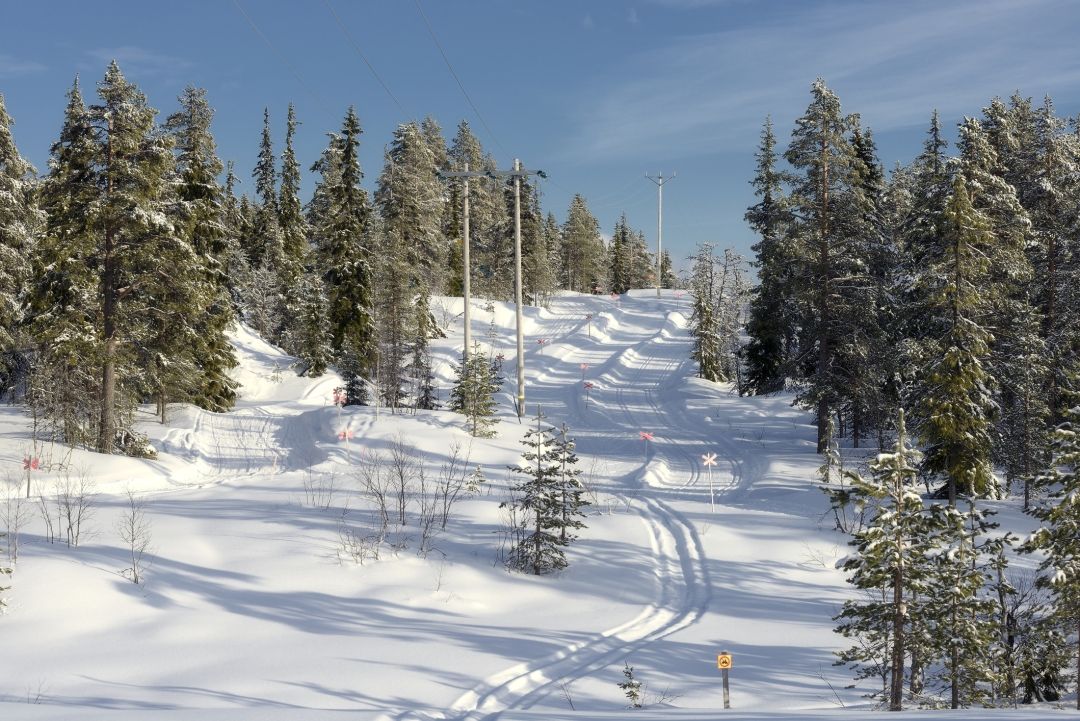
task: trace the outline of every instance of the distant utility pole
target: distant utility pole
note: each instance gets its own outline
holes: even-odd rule
[[[658,189],[658,226],[657,249],[657,260],[656,289],[657,296],[659,299],[662,283],[662,193],[663,185],[677,177],[674,172],[666,179],[661,171],[656,177],[651,176],[646,172],[645,177],[656,184]]]
[[[515,299],[516,307],[517,383],[517,411],[519,420],[524,417],[525,401],[524,342],[523,338],[521,240],[521,212],[520,195],[521,179],[530,175],[547,177],[543,171],[527,171],[522,168],[520,160],[515,159],[513,169],[509,171],[469,171],[466,163],[464,171],[450,172],[441,172],[440,176],[445,178],[460,177],[465,179],[463,260],[464,264],[463,290],[465,297],[465,347],[463,357],[467,359],[469,350],[470,332],[470,257],[468,179],[472,177],[484,177],[494,179],[512,177],[514,185]]]
[[[514,247],[515,281],[516,329],[517,359],[517,398],[519,423],[524,416],[525,402],[523,319],[522,303],[523,299],[521,245],[521,205],[520,201],[521,171],[521,161],[515,157],[513,171],[514,197]]]

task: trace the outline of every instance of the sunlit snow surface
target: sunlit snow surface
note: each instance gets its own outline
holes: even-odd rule
[[[461,416],[444,411],[396,415],[366,407],[338,410],[331,404],[336,375],[313,380],[295,376],[290,359],[242,328],[235,333],[242,401],[227,415],[171,406],[167,425],[156,424],[148,407],[140,425],[160,452],[153,462],[72,452],[67,466],[94,479],[99,494],[89,537],[78,550],[46,543],[36,515],[25,533],[6,616],[0,619],[0,719],[237,719],[625,719],[629,713],[617,684],[625,661],[648,686],[647,701],[668,696],[633,718],[819,719],[865,717],[864,688],[850,689],[850,674],[832,665],[839,642],[830,621],[850,592],[834,563],[847,549],[832,527],[824,497],[811,480],[818,464],[810,416],[791,407],[791,396],[740,398],[729,388],[694,379],[686,300],[637,290],[617,303],[607,296],[561,295],[548,310],[525,309],[528,410],[569,425],[597,500],[565,573],[541,578],[509,574],[496,562],[502,502],[524,429],[513,413],[514,306],[474,301],[472,336],[506,357],[498,438],[472,441],[472,462],[483,465],[490,489],[461,504],[426,560],[411,546],[361,566],[338,560],[339,528],[370,523],[371,514],[350,469],[358,454],[381,450],[403,437],[436,473],[453,441],[469,444]],[[124,550],[115,529],[127,488],[143,496],[152,522],[153,558],[143,586],[124,579]],[[26,484],[21,462],[30,449],[29,422],[16,406],[0,410],[0,464],[14,484]],[[461,341],[461,299],[435,299],[433,309],[449,336],[433,343],[438,380],[446,399]],[[715,655],[722,649],[734,654],[730,711],[723,713]],[[305,505],[304,483],[333,478],[336,491],[328,510]],[[32,474],[33,493],[51,489],[56,469]],[[710,511],[710,480],[700,456],[718,453],[712,480],[717,505]],[[981,719],[986,711],[961,714],[920,714],[920,718]],[[40,455],[55,467],[67,450],[53,446]],[[345,428],[355,433],[348,447],[337,436]],[[593,387],[586,403],[581,365]],[[655,434],[646,448],[639,431]]]

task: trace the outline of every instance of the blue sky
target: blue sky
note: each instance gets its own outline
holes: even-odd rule
[[[937,107],[950,128],[966,114],[975,114],[995,95],[1053,96],[1060,114],[1080,113],[1079,3],[1068,0],[995,0],[939,2],[687,0],[421,0],[436,34],[490,132],[467,104],[428,33],[414,0],[188,0],[184,2],[55,0],[47,3],[11,2],[4,5],[5,41],[0,47],[0,90],[16,120],[15,135],[21,151],[43,171],[62,118],[65,92],[77,72],[91,86],[113,57],[164,115],[176,108],[176,97],[187,83],[205,87],[217,112],[215,132],[223,159],[233,159],[249,193],[263,106],[269,106],[279,153],[287,104],[294,101],[302,124],[297,145],[302,164],[309,166],[352,103],[364,127],[361,158],[371,187],[395,124],[431,113],[449,136],[464,117],[503,166],[516,157],[549,173],[544,204],[561,219],[573,192],[583,193],[608,234],[621,211],[655,243],[656,190],[643,173],[678,171],[678,177],[665,188],[665,245],[682,258],[701,240],[746,251],[753,240],[741,217],[752,196],[748,182],[762,119],[771,113],[782,143],[808,100],[809,84],[820,75],[875,133],[886,166],[917,154],[931,109]],[[396,98],[396,104],[368,70],[355,47],[359,48]],[[349,36],[340,29],[327,3],[339,16]]]

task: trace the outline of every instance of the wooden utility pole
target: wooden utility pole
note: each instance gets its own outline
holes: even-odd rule
[[[465,179],[464,218],[464,230],[465,234],[463,252],[464,266],[464,277],[463,290],[465,297],[465,341],[464,358],[468,356],[470,337],[470,275],[468,179],[472,177],[484,177],[493,179],[512,178],[514,185],[514,235],[517,371],[517,411],[519,419],[523,418],[525,410],[524,342],[523,337],[521,243],[520,192],[521,178],[531,175],[547,177],[543,171],[529,171],[522,169],[520,160],[515,159],[513,169],[509,171],[469,171],[467,163],[464,171],[440,172],[440,176],[445,178],[458,177]]]
[[[519,420],[523,418],[525,405],[524,351],[522,298],[523,294],[522,281],[521,240],[521,217],[520,206],[521,164],[519,159],[515,159],[513,179],[514,187],[514,247],[515,281],[516,327],[517,361],[517,399]]]
[[[463,355],[464,367],[467,363],[471,345],[471,295],[470,291],[471,275],[470,250],[470,223],[469,176],[464,176],[463,209],[463,282],[464,308],[464,344]],[[469,165],[466,161],[464,165],[464,172],[469,172]]]
[[[676,177],[676,173],[672,173],[672,175],[665,179],[661,171],[656,177],[651,176],[646,173],[645,177],[656,184],[658,189],[658,222],[657,253],[656,292],[658,299],[661,295],[662,275],[662,193],[663,185]]]

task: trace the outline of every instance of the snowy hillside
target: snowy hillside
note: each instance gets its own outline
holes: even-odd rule
[[[730,718],[857,718],[862,692],[834,662],[833,618],[850,592],[833,563],[846,550],[826,515],[827,503],[811,480],[818,462],[810,416],[790,407],[790,397],[744,398],[693,377],[685,301],[641,291],[620,300],[571,294],[558,297],[548,310],[526,309],[527,402],[576,435],[593,506],[566,571],[542,578],[507,573],[498,562],[509,466],[518,462],[524,428],[511,411],[512,381],[505,383],[497,439],[469,439],[460,416],[443,410],[398,416],[364,406],[339,410],[332,404],[333,374],[314,380],[294,376],[290,359],[243,329],[236,332],[242,400],[229,414],[173,406],[164,426],[147,414],[141,425],[159,452],[154,461],[111,457],[53,447],[39,449],[47,468],[30,473],[31,497],[6,614],[0,621],[0,719],[298,719],[342,717],[400,719],[622,719],[629,715],[618,687],[625,661],[649,687],[642,718],[703,719],[723,714],[716,654],[725,649],[734,655]],[[406,447],[435,479],[455,443],[484,469],[485,489],[459,502],[424,554],[415,488],[400,528],[378,558],[355,563],[347,542],[373,528],[374,506],[362,491],[356,468],[374,455]],[[86,480],[96,493],[77,548],[49,542],[35,500],[65,478]],[[0,409],[0,468],[6,468],[14,499],[26,492],[21,460],[31,452],[30,423],[17,406]],[[121,572],[132,565],[116,528],[129,504],[127,490],[143,501],[152,539],[143,582],[137,585]],[[461,341],[461,299],[436,299],[433,310],[449,331],[433,348],[444,402]],[[497,303],[489,314],[475,305],[473,335],[505,356],[509,376],[514,363],[513,307]],[[711,479],[700,459],[708,452],[719,456]],[[972,711],[947,718],[983,718]],[[595,384],[586,400],[582,381]]]

